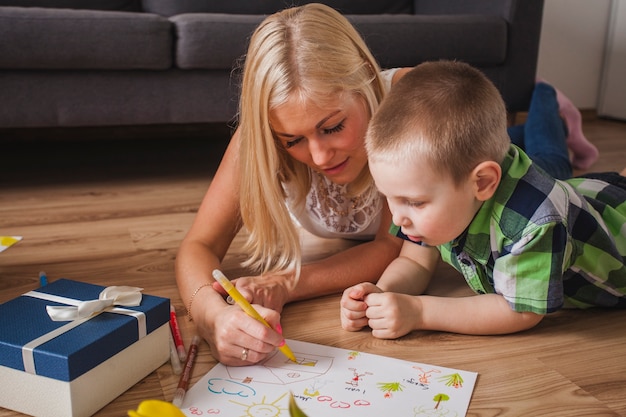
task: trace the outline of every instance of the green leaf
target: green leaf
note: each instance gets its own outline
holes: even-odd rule
[[[289,412],[291,417],[307,417],[307,415],[300,409],[296,403],[292,393],[290,393],[289,408]]]

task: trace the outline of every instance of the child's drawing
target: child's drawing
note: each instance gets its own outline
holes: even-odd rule
[[[348,384],[352,386],[353,387],[357,387],[359,386],[359,382],[367,375],[372,375],[372,373],[370,372],[365,372],[359,373],[357,369],[355,368],[349,368],[350,371],[352,371],[352,376],[349,381],[345,382]]]
[[[423,384],[428,385],[432,373],[440,373],[440,370],[436,369],[431,369],[427,371],[418,366],[414,366],[414,368],[419,370],[420,371],[419,376],[419,382]]]
[[[392,393],[394,392],[403,391],[404,387],[398,382],[384,383],[380,382],[376,384],[380,390],[384,392],[384,398],[391,398],[393,394]]]
[[[239,417],[288,417],[290,391],[298,405],[307,415],[358,417],[389,415],[416,416],[426,415],[441,416],[462,416],[466,414],[476,380],[477,373],[416,363],[360,352],[289,340],[289,344],[298,360],[293,363],[278,351],[261,364],[245,367],[230,367],[218,364],[187,392],[182,409],[187,416],[208,415],[214,414]],[[437,378],[432,378],[433,374],[442,374]]]
[[[455,388],[462,388],[463,383],[463,379],[461,375],[457,373],[443,376],[438,380],[446,381],[446,386],[451,386]]]
[[[288,415],[288,408],[283,407],[276,405],[288,394],[286,393],[270,402],[267,402],[265,397],[258,403],[254,402],[250,404],[243,403],[235,400],[231,400],[231,403],[242,406],[242,410],[241,417],[277,417],[283,415]]]
[[[231,379],[241,381],[247,380],[252,383],[280,384],[281,385],[290,384],[318,377],[327,372],[332,366],[333,358],[303,353],[294,352],[297,360],[295,364],[279,352],[277,352],[261,365],[246,367],[227,367],[227,371]]]

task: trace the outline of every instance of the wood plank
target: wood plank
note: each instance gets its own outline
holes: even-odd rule
[[[0,303],[38,287],[38,272],[45,269],[51,281],[62,277],[104,285],[134,285],[144,288],[146,293],[170,298],[177,311],[184,339],[188,346],[195,331],[194,324],[186,319],[184,303],[179,296],[174,277],[174,262],[179,244],[188,229],[219,160],[226,138],[188,138],[90,142],[90,148],[79,141],[65,140],[13,142],[3,153],[11,172],[0,177],[0,235],[24,235],[24,240],[0,254]],[[345,332],[340,328],[338,294],[286,305],[282,317],[283,332],[289,338],[414,361],[479,372],[479,377],[469,410],[469,416],[626,416],[626,311],[603,310],[563,311],[545,318],[536,328],[518,334],[501,336],[468,336],[437,332],[417,331],[397,340],[374,339],[369,331]],[[587,117],[584,130],[602,153],[593,171],[620,170],[626,166],[626,123]],[[170,400],[179,379],[166,363],[95,415],[100,417],[121,416],[147,398]],[[441,263],[427,292],[434,295],[465,296],[472,294],[461,276],[448,266]],[[350,241],[318,238],[303,232],[305,262],[312,261],[356,244]],[[241,232],[231,245],[223,266],[227,275],[236,276],[245,272],[239,264],[248,256],[242,249],[247,234]],[[202,342],[192,384],[216,364],[207,344]],[[13,417],[21,414],[0,408],[0,417]],[[33,146],[43,152],[39,157],[32,152]]]

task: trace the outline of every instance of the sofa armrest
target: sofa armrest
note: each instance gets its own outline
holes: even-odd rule
[[[507,57],[505,63],[506,71],[490,72],[488,67],[484,69],[497,85],[505,99],[509,112],[527,111],[535,82],[543,11],[544,0],[467,0],[463,1],[455,0],[414,0],[415,13],[431,15],[468,14],[499,15],[506,20],[508,26]]]

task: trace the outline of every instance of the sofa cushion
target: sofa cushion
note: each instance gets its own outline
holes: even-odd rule
[[[0,126],[4,128],[41,127],[105,126],[223,122],[231,119],[235,113],[237,103],[233,98],[236,93],[236,87],[231,85],[229,71],[184,71],[173,69],[166,71],[137,70],[133,71],[2,71],[0,78],[0,102],[5,104],[0,107]]]
[[[383,67],[413,66],[426,60],[439,59],[456,59],[480,66],[502,64],[507,56],[507,24],[502,18],[495,16],[462,15],[451,16],[387,15],[347,15],[348,19],[352,22],[364,38],[376,58]],[[263,18],[261,15],[232,15],[196,13],[179,15],[169,18],[175,25],[177,35],[176,56],[176,65],[183,69],[216,69],[229,70],[246,52],[249,37]]]
[[[186,13],[217,13],[240,14],[270,14],[288,7],[311,3],[316,1],[295,0],[175,0],[142,0],[144,10],[164,16],[171,16]],[[413,13],[413,0],[321,0],[317,2],[326,4],[346,14]]]
[[[36,7],[55,8],[81,9],[119,11],[141,11],[141,0],[0,0],[0,6]]]
[[[176,34],[176,65],[182,69],[214,69],[229,70],[246,51],[248,41],[251,34],[265,17],[261,15],[233,15],[206,13],[179,14],[169,19],[174,23]]]
[[[469,15],[383,15],[377,16],[353,15],[347,17],[361,34],[368,46],[383,68],[414,66],[424,61],[442,59],[453,59],[466,62],[476,66],[485,67],[503,65],[507,56],[508,30],[507,22],[499,16]]]
[[[7,69],[164,69],[172,67],[172,25],[167,19],[153,14],[141,13],[60,9],[5,7],[0,7],[0,68]]]

